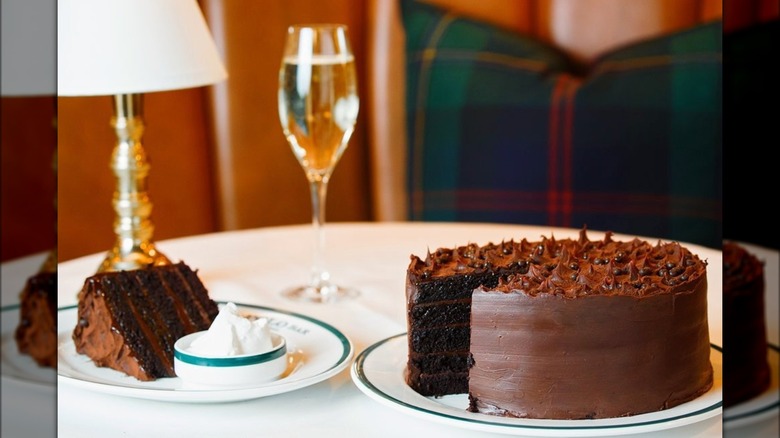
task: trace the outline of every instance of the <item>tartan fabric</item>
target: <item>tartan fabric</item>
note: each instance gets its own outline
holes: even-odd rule
[[[410,0],[402,0],[402,14],[407,37],[407,95],[409,220],[517,223],[595,229],[675,240],[719,247],[721,240],[721,22],[716,22],[622,48],[602,57],[586,75],[577,75],[578,67],[561,52],[537,40],[477,21],[451,15],[436,7]]]

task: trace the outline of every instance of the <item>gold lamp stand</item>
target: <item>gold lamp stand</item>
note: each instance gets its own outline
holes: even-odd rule
[[[143,103],[142,94],[121,94],[114,96],[114,116],[111,121],[111,126],[115,129],[118,141],[112,153],[111,166],[117,180],[117,187],[113,197],[113,206],[116,213],[114,228],[117,239],[115,244],[99,267],[98,272],[140,269],[153,265],[162,265],[170,263],[169,259],[155,248],[152,238],[154,228],[150,218],[152,207],[146,188],[146,180],[150,167],[141,143],[144,127],[142,116],[143,112]]]

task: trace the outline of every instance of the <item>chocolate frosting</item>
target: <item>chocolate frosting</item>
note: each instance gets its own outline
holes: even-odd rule
[[[472,296],[470,349],[473,361],[469,374],[470,410],[489,414],[526,418],[575,419],[619,417],[666,409],[693,399],[710,389],[713,383],[707,315],[706,263],[676,242],[651,244],[637,239],[627,242],[614,241],[609,233],[602,241],[590,242],[582,230],[579,240],[545,239],[535,244],[521,244],[523,258],[529,262],[528,271],[503,278],[495,288],[477,287]]]
[[[408,283],[414,284],[454,275],[477,274],[492,270],[502,276],[514,275],[499,286],[499,290],[518,288],[534,295],[541,292],[550,293],[572,297],[596,294],[615,294],[641,296],[673,292],[690,289],[690,285],[700,281],[706,270],[706,263],[677,242],[658,243],[654,245],[639,239],[624,242],[612,240],[612,233],[607,233],[602,241],[590,241],[583,228],[578,239],[557,239],[544,237],[537,243],[523,239],[517,243],[513,240],[482,246],[471,244],[453,249],[440,248],[433,253],[429,252],[424,261],[417,256],[413,256],[407,273]],[[407,287],[407,301],[417,301],[410,294],[417,290]]]
[[[468,376],[472,411],[525,418],[574,419],[618,417],[666,409],[690,400],[709,390],[713,382],[707,320],[706,281],[702,280],[689,292],[659,294],[643,298],[621,295],[593,295],[570,299],[563,295],[543,293],[534,296],[520,291],[501,292],[480,290],[474,293],[472,304],[471,352],[474,363]]]

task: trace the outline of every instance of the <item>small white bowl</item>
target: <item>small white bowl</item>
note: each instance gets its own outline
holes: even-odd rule
[[[207,332],[201,331],[183,337],[176,341],[174,348],[174,368],[176,375],[182,379],[187,385],[218,387],[252,386],[276,380],[284,373],[287,367],[287,348],[285,338],[272,332],[272,349],[268,351],[252,354],[222,357],[208,357],[194,354],[188,350],[193,341]]]

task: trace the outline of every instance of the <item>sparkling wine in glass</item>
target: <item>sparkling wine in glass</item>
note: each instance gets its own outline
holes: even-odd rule
[[[325,237],[323,233],[328,182],[336,164],[345,150],[355,125],[359,108],[355,62],[349,43],[347,27],[339,24],[290,26],[288,30],[279,75],[279,115],[284,134],[306,175],[310,187],[312,207],[312,221],[315,237],[312,272],[309,283],[284,291],[284,295],[292,299],[319,302],[331,302],[358,296],[358,291],[332,283],[324,262]]]

